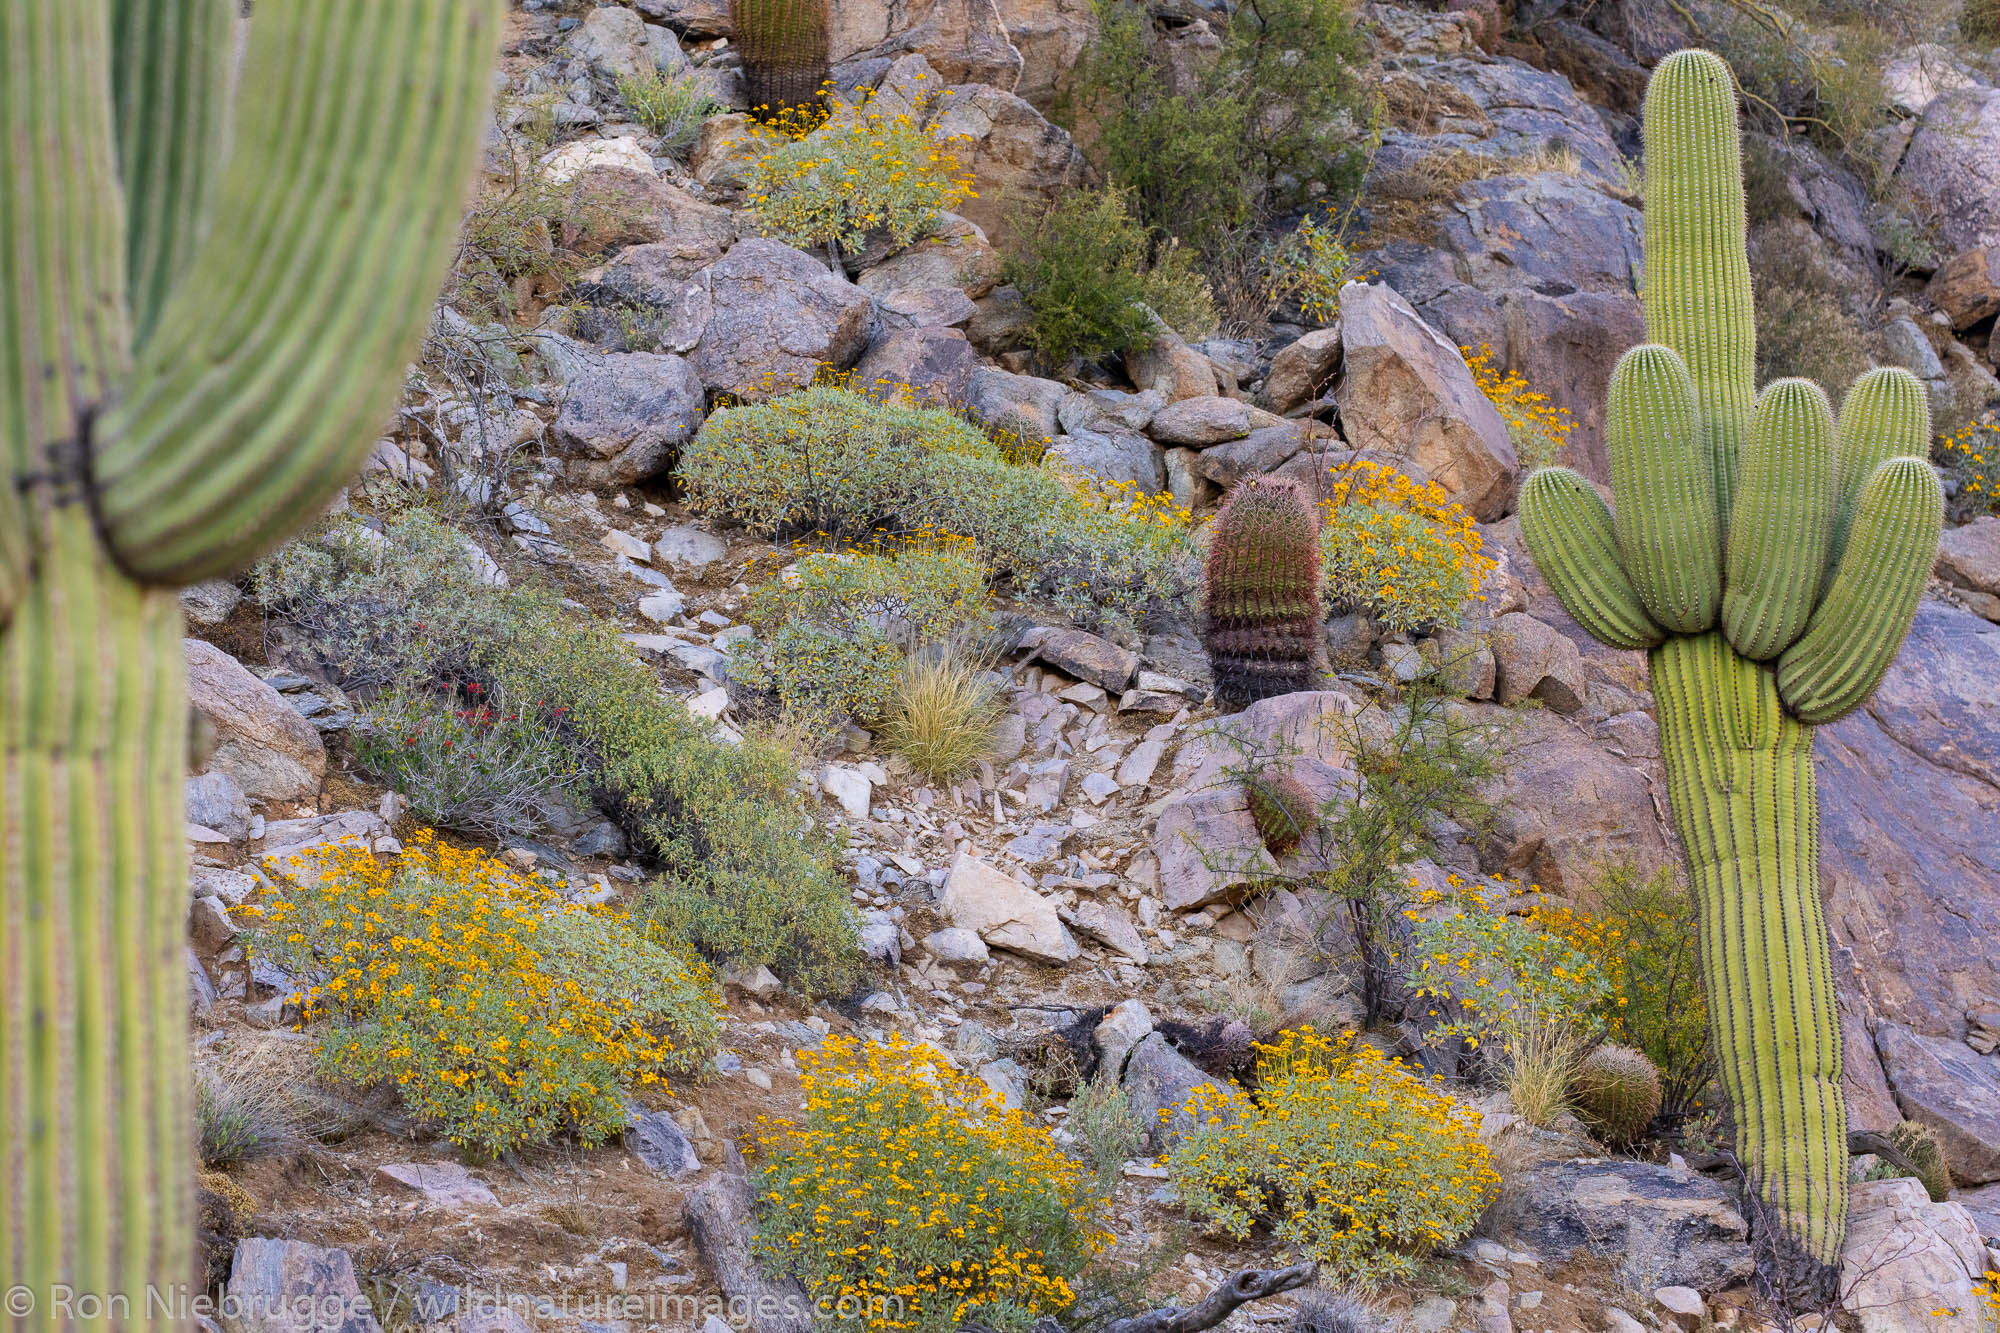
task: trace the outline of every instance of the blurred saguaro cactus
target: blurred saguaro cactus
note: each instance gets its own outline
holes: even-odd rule
[[[37,1305],[17,1326],[57,1324],[50,1288],[125,1295],[131,1324],[155,1322],[144,1293],[192,1278],[182,791],[187,723],[176,585],[235,570],[317,511],[357,468],[394,400],[446,264],[478,149],[501,18],[496,0],[257,0],[240,88],[231,89],[239,25],[237,0],[10,0],[0,8],[0,434],[6,473],[0,496],[0,1024],[0,1287],[26,1287]]]
[[[1648,651],[1674,817],[1692,863],[1715,1044],[1757,1233],[1761,1280],[1787,1303],[1827,1304],[1835,1295],[1848,1196],[1846,1117],[1841,1088],[1841,1037],[1816,867],[1817,811],[1812,755],[1814,729],[1863,705],[1901,648],[1926,583],[1943,517],[1940,487],[1926,459],[1931,429],[1923,386],[1903,369],[1874,369],[1849,388],[1837,422],[1825,394],[1808,379],[1781,380],[1754,390],[1754,324],[1734,79],[1719,56],[1682,50],[1656,67],[1645,102],[1647,344],[1628,351],[1613,372],[1608,419],[1615,515],[1581,475],[1548,467],[1530,477],[1521,502],[1524,536],[1537,563],[1576,620],[1609,645]]]
[[[830,76],[829,0],[730,0],[731,23],[744,70],[748,99],[755,115],[797,125],[797,116],[820,105],[825,85]]]

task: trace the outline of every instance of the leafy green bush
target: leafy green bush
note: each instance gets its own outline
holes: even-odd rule
[[[734,519],[774,536],[802,535],[851,541],[890,536],[963,537],[991,574],[1086,621],[1136,619],[1151,610],[1183,605],[1192,586],[1194,553],[1187,513],[1165,496],[1140,495],[1129,485],[1006,460],[996,442],[951,412],[883,401],[840,387],[818,386],[766,402],[716,412],[683,452],[678,473],[694,508]]]
[[[773,1269],[802,1281],[830,1327],[861,1333],[948,1333],[968,1321],[1011,1330],[1068,1309],[1077,1300],[1073,1284],[1086,1263],[1112,1239],[1103,1229],[1103,1202],[1089,1175],[1061,1154],[1046,1128],[1001,1105],[999,1097],[978,1079],[958,1072],[934,1048],[910,1044],[899,1035],[884,1043],[834,1036],[799,1057],[806,1104],[799,1122],[768,1124],[759,1140],[758,1192],[763,1206],[755,1249]]]
[[[881,552],[811,553],[753,593],[747,617],[757,636],[742,642],[732,655],[732,675],[750,687],[774,692],[789,711],[818,731],[849,714],[871,724],[882,719],[910,649],[984,619],[987,600],[985,573],[964,542],[907,545]]]
[[[1232,10],[1220,50],[1187,70],[1154,38],[1144,6],[1097,0],[1098,40],[1087,48],[1077,70],[1075,109],[1096,122],[1098,162],[1112,182],[1132,193],[1134,214],[1157,235],[1179,237],[1209,262],[1219,258],[1248,230],[1274,215],[1352,190],[1360,181],[1371,112],[1363,72],[1366,55],[1344,0],[1267,0]]]
[[[467,683],[464,698],[402,688],[370,701],[354,732],[356,756],[363,767],[408,799],[413,813],[427,825],[496,837],[533,832],[538,811],[585,787],[585,778],[577,758],[561,735],[562,718],[538,707],[517,707],[502,697],[489,697],[477,681]]]
[[[702,1066],[720,1036],[723,1008],[706,975],[637,930],[613,910],[568,904],[542,880],[524,877],[483,853],[450,848],[420,833],[392,860],[356,847],[336,847],[305,867],[311,887],[285,883],[252,909],[261,923],[251,948],[305,983],[297,998],[317,1032],[320,1063],[330,1075],[366,1085],[393,1082],[413,1114],[438,1124],[452,1141],[495,1154],[571,1132],[590,1145],[624,1129],[631,1088]]]
[[[660,148],[669,156],[679,157],[692,145],[704,120],[719,109],[702,82],[687,70],[675,72],[653,71],[640,75],[620,74],[616,82],[619,97],[652,135],[660,139]]]
[[[1186,1106],[1195,1127],[1173,1145],[1166,1163],[1173,1189],[1191,1210],[1209,1217],[1218,1229],[1240,1241],[1267,1220],[1279,1241],[1322,1265],[1322,1280],[1369,1286],[1414,1273],[1416,1257],[1467,1236],[1500,1181],[1478,1132],[1481,1116],[1397,1065],[1372,1045],[1329,1039],[1303,1027],[1260,1047],[1254,1090],[1201,1088]]]
[[[1315,326],[1329,327],[1338,316],[1340,290],[1349,282],[1357,279],[1353,259],[1345,243],[1344,228],[1308,215],[1301,220],[1296,228],[1272,249],[1267,264],[1267,296],[1274,305],[1294,308]]]
[[[1005,278],[1019,289],[1032,315],[1027,344],[1049,365],[1061,367],[1075,358],[1087,362],[1148,344],[1157,336],[1154,316],[1187,336],[1200,336],[1214,328],[1216,316],[1206,285],[1192,268],[1190,252],[1170,242],[1155,247],[1144,226],[1132,219],[1125,194],[1114,189],[1076,192],[1027,220],[1014,251],[1006,259]]]
[[[808,991],[838,992],[859,974],[855,925],[832,839],[809,819],[796,788],[797,762],[781,745],[753,736],[733,745],[720,742],[678,702],[662,696],[652,671],[634,657],[614,625],[570,617],[551,599],[517,594],[513,622],[480,652],[481,667],[509,697],[534,696],[564,716],[565,734],[585,762],[603,803],[613,809],[634,844],[665,876],[648,894],[646,910],[665,939],[741,966],[767,965],[788,982]]]

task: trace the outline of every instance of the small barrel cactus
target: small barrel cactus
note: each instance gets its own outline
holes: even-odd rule
[[[1933,1202],[1947,1202],[1953,1187],[1953,1180],[1937,1137],[1930,1127],[1919,1122],[1905,1120],[1898,1123],[1889,1133],[1890,1142],[1904,1154]]]
[[[1611,1147],[1627,1147],[1641,1138],[1660,1109],[1662,1098],[1660,1075],[1653,1062],[1643,1052],[1621,1045],[1602,1045],[1590,1053],[1578,1068],[1572,1083],[1571,1096],[1580,1118]]]
[[[1302,486],[1287,479],[1260,476],[1238,486],[1225,501],[1215,519],[1203,586],[1203,633],[1219,699],[1240,704],[1313,687],[1324,669],[1323,610],[1317,516]]]
[[[1317,819],[1319,803],[1308,788],[1296,777],[1288,773],[1254,775],[1245,780],[1249,809],[1264,845],[1273,855],[1281,856],[1295,849],[1312,829]]]

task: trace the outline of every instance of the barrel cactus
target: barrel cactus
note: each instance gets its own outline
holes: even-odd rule
[[[1591,1051],[1578,1066],[1571,1082],[1570,1096],[1580,1118],[1610,1146],[1624,1148],[1640,1140],[1660,1110],[1662,1099],[1661,1079],[1657,1067],[1644,1053],[1624,1045],[1606,1044]]]
[[[1218,697],[1238,704],[1313,687],[1324,669],[1325,655],[1317,515],[1302,486],[1291,480],[1266,476],[1247,480],[1230,493],[1214,519],[1203,587],[1204,643],[1211,661]]]
[[[1532,555],[1572,616],[1608,645],[1648,651],[1674,818],[1690,858],[1701,918],[1704,972],[1722,1078],[1761,1241],[1759,1274],[1766,1287],[1795,1300],[1826,1302],[1834,1292],[1848,1196],[1840,1031],[1815,859],[1817,814],[1812,757],[1814,728],[1846,715],[1867,700],[1907,637],[1934,556],[1942,519],[1941,489],[1925,458],[1931,432],[1923,386],[1904,370],[1871,370],[1848,390],[1837,421],[1825,393],[1807,380],[1779,380],[1756,394],[1753,373],[1755,333],[1733,75],[1712,52],[1681,51],[1657,66],[1645,100],[1645,320],[1652,342],[1625,353],[1611,379],[1608,427],[1615,514],[1580,475],[1560,467],[1536,471],[1522,491],[1522,526]]]
[[[754,114],[798,127],[797,117],[820,106],[830,73],[828,0],[731,0],[730,10],[736,45],[742,59],[747,91]]]
[[[502,16],[495,0],[257,0],[237,93],[238,0],[11,0],[0,8],[0,236],[0,434],[10,475],[0,487],[0,850],[0,1162],[0,1288],[25,1288],[42,1320],[52,1285],[127,1299],[134,1321],[148,1319],[147,1285],[176,1291],[194,1274],[182,789],[188,725],[176,585],[234,571],[321,508],[358,466],[392,407],[450,253],[482,131]]]
[[[1308,787],[1290,772],[1256,774],[1245,778],[1247,804],[1264,845],[1273,855],[1284,855],[1295,849],[1316,827],[1321,805]]]

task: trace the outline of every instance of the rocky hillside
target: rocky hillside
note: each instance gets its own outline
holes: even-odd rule
[[[1619,1151],[1572,1113],[1519,1107],[1490,1057],[1436,1038],[1422,993],[1379,1006],[1358,959],[1329,949],[1328,865],[1271,837],[1243,774],[1276,762],[1324,808],[1366,807],[1419,681],[1441,680],[1437,726],[1490,740],[1460,805],[1424,811],[1421,855],[1363,858],[1436,901],[1473,882],[1495,886],[1515,919],[1590,902],[1609,873],[1644,882],[1680,866],[1643,654],[1604,648],[1567,615],[1525,550],[1515,505],[1532,448],[1608,483],[1604,401],[1613,362],[1644,336],[1637,110],[1651,65],[1727,25],[1721,5],[1367,6],[1357,19],[1381,126],[1345,236],[1354,277],[1325,321],[1295,310],[1192,341],[1160,320],[1121,354],[1051,366],[1011,264],[1035,218],[1101,181],[1089,120],[1070,108],[1098,15],[1084,0],[836,0],[827,51],[835,89],[950,146],[970,188],[912,242],[802,249],[774,240],[757,209],[761,133],[723,0],[521,1],[511,22],[484,192],[398,421],[332,521],[400,575],[307,605],[294,589],[340,551],[315,535],[244,581],[187,592],[191,699],[209,734],[187,792],[194,887],[187,972],[202,1077],[312,1087],[310,1125],[268,1150],[212,1155],[202,1194],[210,1279],[231,1293],[369,1297],[342,1328],[386,1326],[802,1329],[803,1315],[754,1309],[794,1291],[750,1255],[753,1210],[738,1148],[803,1105],[802,1077],[841,1039],[925,1041],[1079,1155],[1090,1088],[1119,1090],[1136,1126],[1103,1173],[1114,1257],[1160,1270],[1114,1313],[1196,1303],[1236,1271],[1278,1264],[1268,1227],[1231,1236],[1190,1218],[1167,1166],[1189,1096],[1251,1074],[1252,1043],[1310,1022],[1439,1076],[1475,1117],[1500,1182],[1480,1217],[1324,1326],[1421,1332],[1781,1326],[1749,1288],[1754,1252],[1731,1182],[1725,1127],[1689,1104]],[[707,946],[727,998],[713,1060],[640,1092],[623,1138],[460,1152],[389,1088],[330,1076],[286,974],[242,931],[334,842],[390,856],[418,844],[412,799],[369,758],[391,657],[460,607],[517,592],[551,615],[609,627],[647,667],[654,705],[699,726],[671,761],[762,793],[764,750],[814,829],[774,816],[759,835],[828,852],[863,961],[817,986],[795,940],[755,960]],[[1808,312],[1759,336],[1818,352],[1838,336],[1923,380],[1947,447],[1936,456],[1954,514],[1908,644],[1869,705],[1818,736],[1821,854],[1855,1131],[1926,1127],[1950,1172],[1948,1194],[1859,1158],[1839,1324],[1878,1333],[1979,1330],[1998,1308],[1975,1285],[2000,1263],[2000,539],[1978,444],[2000,405],[2000,63],[1963,49],[1912,43],[1889,52],[1880,120],[1850,147],[1753,128],[1752,252],[1764,303]],[[999,715],[976,763],[935,779],[843,714],[832,741],[774,725],[783,683],[745,673],[746,642],[775,641],[815,533],[729,519],[676,469],[746,404],[785,402],[832,371],[949,408],[995,438],[1046,440],[1049,459],[1206,519],[1230,486],[1271,473],[1324,490],[1331,469],[1381,462],[1458,509],[1483,576],[1477,601],[1406,629],[1356,606],[1327,619],[1323,688],[1224,707],[1185,595],[1117,616],[1104,589],[1047,593],[1022,573],[1002,583],[987,637]],[[560,765],[505,833],[461,838],[583,903],[620,905],[732,854],[732,824],[675,844],[680,789]],[[1220,44],[1227,5],[1166,0],[1144,6],[1151,39],[1191,61]],[[668,134],[627,100],[638,79],[683,78],[717,104]],[[1295,1291],[1229,1313],[1232,1328],[1333,1317]],[[571,663],[552,647],[523,672],[556,699]],[[445,545],[411,545],[410,513],[437,514]],[[811,896],[784,870],[772,915]]]

